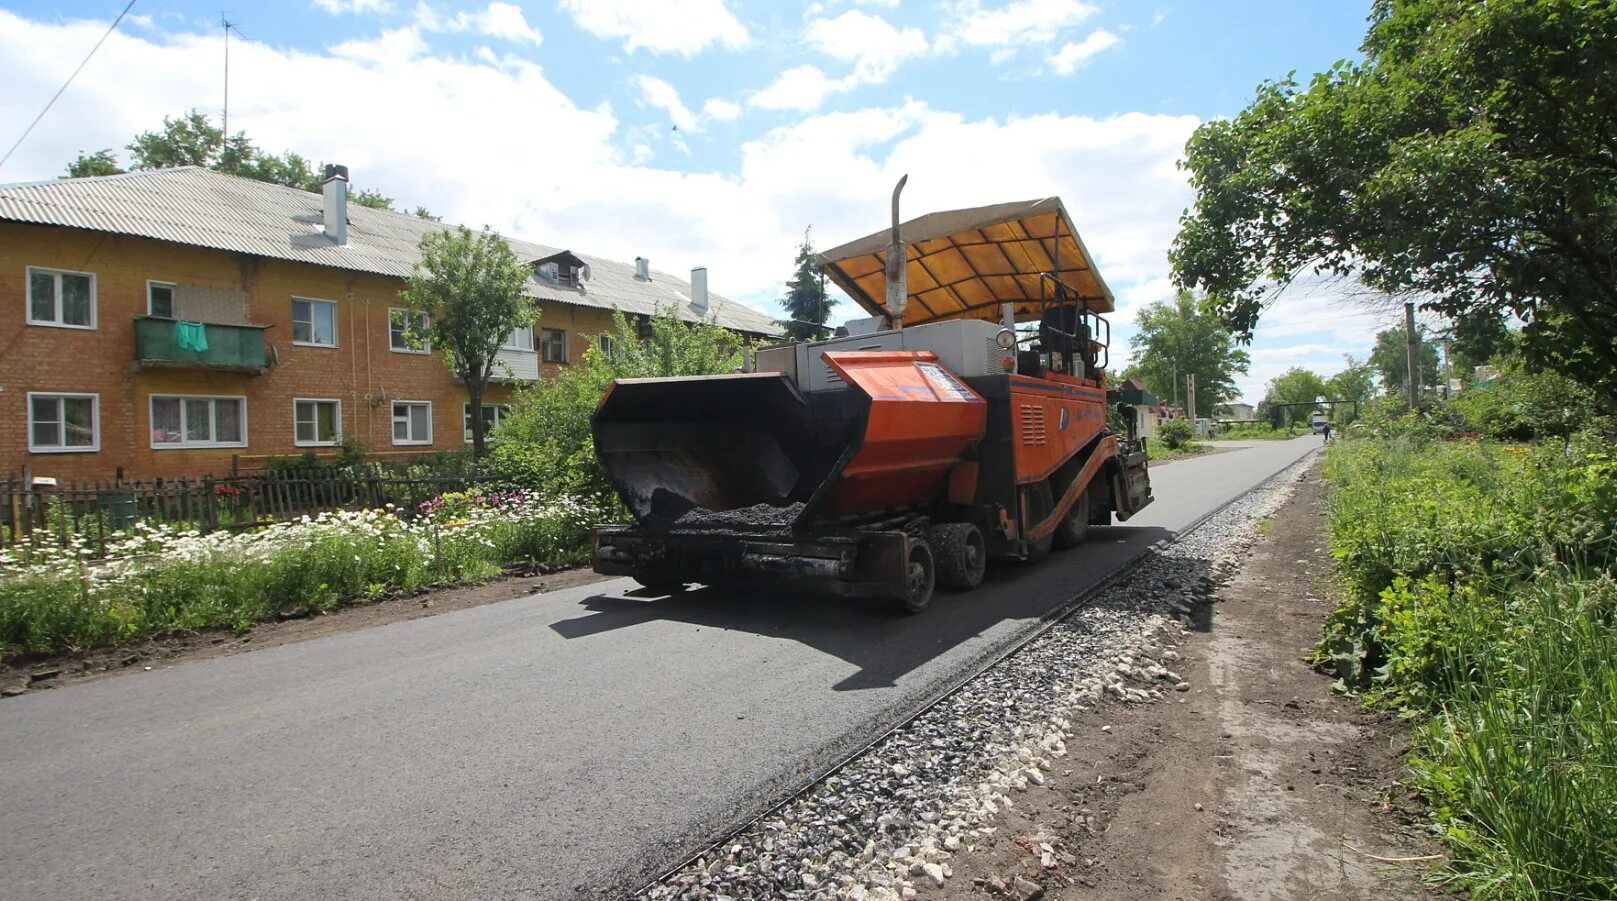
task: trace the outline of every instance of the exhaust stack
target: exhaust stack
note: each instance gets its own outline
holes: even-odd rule
[[[325,167],[323,190],[323,231],[336,245],[345,245],[347,240],[347,192],[349,172],[346,166],[332,164]]]

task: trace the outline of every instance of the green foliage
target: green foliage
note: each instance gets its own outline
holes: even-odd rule
[[[487,452],[487,423],[483,421],[482,399],[487,385],[495,373],[500,348],[514,329],[534,324],[539,312],[523,290],[531,272],[516,256],[504,239],[487,229],[478,234],[462,226],[428,233],[421,239],[421,255],[399,296],[407,305],[428,315],[426,334],[416,334],[419,324],[412,322],[406,336],[416,344],[426,338],[434,349],[442,351],[448,370],[467,385],[472,416],[473,453],[480,458]]]
[[[125,171],[119,166],[112,150],[108,147],[92,154],[82,153],[69,164],[65,173],[66,178],[79,178],[120,174]]]
[[[1555,446],[1530,447],[1433,440],[1439,428],[1419,415],[1392,416],[1379,405],[1353,431],[1377,437],[1340,443],[1328,451],[1330,541],[1342,580],[1342,603],[1329,619],[1317,659],[1348,687],[1419,720],[1414,768],[1455,853],[1451,878],[1477,898],[1518,899],[1611,897],[1617,889],[1617,835],[1608,828],[1617,800],[1617,524],[1617,456],[1603,438],[1583,433]]]
[[[1178,283],[1207,290],[1236,329],[1248,336],[1271,297],[1299,274],[1315,271],[1358,278],[1383,291],[1427,297],[1422,306],[1461,322],[1473,315],[1513,315],[1527,323],[1523,346],[1530,360],[1589,385],[1610,405],[1617,399],[1617,168],[1611,161],[1611,110],[1617,107],[1617,5],[1586,0],[1378,0],[1360,62],[1340,62],[1304,85],[1291,78],[1261,85],[1252,103],[1235,118],[1201,126],[1187,145],[1185,166],[1197,195],[1169,254]]]
[[[1173,301],[1161,301],[1148,304],[1138,315],[1138,331],[1129,339],[1135,361],[1124,376],[1138,378],[1159,398],[1183,397],[1185,375],[1195,374],[1197,387],[1196,417],[1210,417],[1215,407],[1238,396],[1233,376],[1246,372],[1250,363],[1250,355],[1236,347],[1233,335],[1218,315],[1201,309],[1191,292],[1180,292]]]
[[[785,323],[786,336],[793,341],[816,340],[825,337],[827,331],[824,326],[831,312],[832,302],[827,293],[824,276],[820,270],[807,228],[794,262],[794,275],[786,282],[787,294],[780,302],[792,321]]]
[[[641,327],[620,311],[615,311],[610,353],[601,350],[598,342],[592,340],[583,360],[552,379],[518,391],[503,419],[492,457],[496,469],[515,486],[538,489],[548,496],[569,496],[603,509],[617,508],[616,495],[594,456],[590,419],[614,379],[721,374],[736,371],[742,363],[742,344],[736,335],[710,322],[686,323],[670,307],[660,308],[646,323],[648,334],[643,339]]]
[[[1300,433],[1293,428],[1278,428],[1267,422],[1257,423],[1237,423],[1220,427],[1215,436],[1221,440],[1283,440],[1295,437]]]
[[[1344,355],[1344,369],[1326,380],[1326,394],[1331,400],[1356,401],[1361,405],[1357,409],[1351,404],[1337,404],[1331,408],[1332,423],[1339,428],[1346,426],[1356,418],[1360,409],[1371,400],[1375,392],[1374,371],[1372,366],[1366,362],[1360,362],[1350,355]]]
[[[1190,420],[1181,418],[1162,421],[1157,430],[1157,436],[1168,449],[1177,450],[1185,447],[1192,443],[1195,437],[1195,430]]]
[[[209,116],[193,109],[178,117],[165,117],[161,129],[140,133],[127,147],[131,155],[130,170],[144,170],[191,166],[207,167],[228,174],[318,193],[323,187],[323,166],[316,166],[296,152],[270,153],[258,147],[242,131],[227,137]],[[90,155],[82,153],[67,166],[66,177],[72,178],[123,173],[114,153],[109,147]],[[392,199],[371,188],[356,192],[349,186],[349,201],[357,205],[388,210],[394,209]]]
[[[1294,367],[1269,382],[1263,403],[1267,408],[1277,404],[1313,404],[1327,392],[1325,380],[1311,370]],[[1301,407],[1283,407],[1275,410],[1271,419],[1287,425],[1309,422],[1316,407],[1311,406]]]
[[[1566,438],[1584,427],[1596,424],[1596,399],[1590,389],[1556,373],[1527,371],[1518,361],[1500,360],[1501,376],[1491,382],[1473,385],[1460,393],[1452,402],[1452,408],[1462,419],[1465,427],[1491,438],[1510,441],[1528,441],[1537,438]]]
[[[1368,362],[1379,377],[1385,393],[1394,397],[1407,398],[1408,388],[1408,354],[1405,331],[1402,327],[1379,332]],[[1425,394],[1435,391],[1441,375],[1439,356],[1435,344],[1427,340],[1423,330],[1418,329],[1416,361],[1420,393]]]

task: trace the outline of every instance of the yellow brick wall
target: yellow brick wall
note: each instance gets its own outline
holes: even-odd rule
[[[361,440],[372,455],[416,454],[465,448],[462,419],[467,390],[450,376],[440,355],[397,353],[388,347],[388,308],[397,305],[402,280],[149,240],[69,229],[0,222],[0,475],[28,466],[35,475],[63,478],[111,478],[120,468],[128,479],[228,473],[233,454],[248,460],[303,453],[293,442],[293,399],[303,397],[341,400],[344,438]],[[138,369],[134,363],[133,319],[144,314],[148,279],[246,291],[249,322],[271,326],[264,335],[279,361],[265,375],[249,375],[206,369]],[[248,447],[225,449],[152,449],[149,399],[154,393],[246,397]],[[31,391],[99,394],[100,451],[93,453],[29,453],[27,437],[27,395]],[[27,325],[26,267],[33,266],[88,272],[96,276],[97,329],[91,331]],[[295,296],[336,302],[337,347],[293,345],[290,300]],[[590,336],[611,328],[609,312],[554,303],[542,310],[539,326],[567,330],[572,361],[581,360]],[[391,400],[431,401],[434,442],[429,446],[394,447],[391,432]],[[512,389],[491,385],[487,403],[504,403]],[[542,375],[552,378],[560,367],[541,363]]]

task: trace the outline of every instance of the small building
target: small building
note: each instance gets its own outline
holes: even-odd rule
[[[370,456],[408,456],[467,447],[471,412],[465,387],[451,376],[437,349],[412,347],[405,336],[410,315],[398,295],[418,259],[421,237],[445,225],[411,215],[347,203],[347,169],[329,166],[324,195],[190,167],[0,187],[0,314],[10,325],[0,330],[0,474],[29,467],[36,476],[67,478],[153,477],[227,472],[238,458],[250,466],[272,456],[335,452],[339,444],[361,442]],[[501,354],[501,384],[490,388],[483,412],[495,424],[514,386],[552,376],[582,359],[587,347],[611,329],[613,309],[643,320],[662,307],[689,321],[709,320],[749,337],[776,337],[781,330],[768,315],[708,291],[706,269],[694,269],[691,281],[652,269],[645,258],[626,263],[507,237],[518,257],[534,268],[524,290],[541,312],[537,325],[511,333]]]
[[[1160,405],[1158,398],[1147,389],[1141,381],[1135,378],[1129,378],[1124,380],[1112,393],[1111,402],[1130,405],[1134,411],[1136,434],[1141,437],[1150,437],[1154,435],[1161,418],[1157,411]]]
[[[1231,402],[1217,406],[1214,410],[1213,420],[1217,422],[1246,423],[1255,421],[1255,409],[1253,405],[1239,402]]]

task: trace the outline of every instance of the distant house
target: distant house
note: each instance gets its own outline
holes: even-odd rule
[[[0,472],[28,467],[38,476],[105,479],[122,470],[137,478],[222,472],[239,456],[245,464],[271,456],[334,452],[339,444],[361,442],[371,455],[411,455],[462,448],[470,441],[468,394],[446,369],[439,349],[413,346],[406,337],[412,315],[398,295],[420,254],[420,239],[442,224],[405,214],[346,203],[347,169],[331,166],[324,195],[190,167],[184,167],[0,187],[0,443]],[[693,269],[691,281],[652,269],[645,259],[621,262],[509,238],[510,248],[533,270],[524,290],[541,313],[538,324],[512,332],[501,353],[500,383],[483,399],[485,420],[495,426],[514,386],[550,377],[577,363],[595,341],[605,348],[615,308],[642,324],[658,308],[761,339],[782,333],[768,315],[707,291],[707,270]]]
[[[1160,400],[1146,388],[1142,382],[1134,377],[1124,380],[1112,393],[1110,400],[1114,403],[1123,403],[1133,407],[1135,420],[1134,424],[1138,437],[1149,437],[1155,434],[1157,426],[1163,418],[1159,412],[1161,404]]]
[[[1239,402],[1233,402],[1214,407],[1214,420],[1220,422],[1252,422],[1255,418],[1255,409],[1253,405]]]

